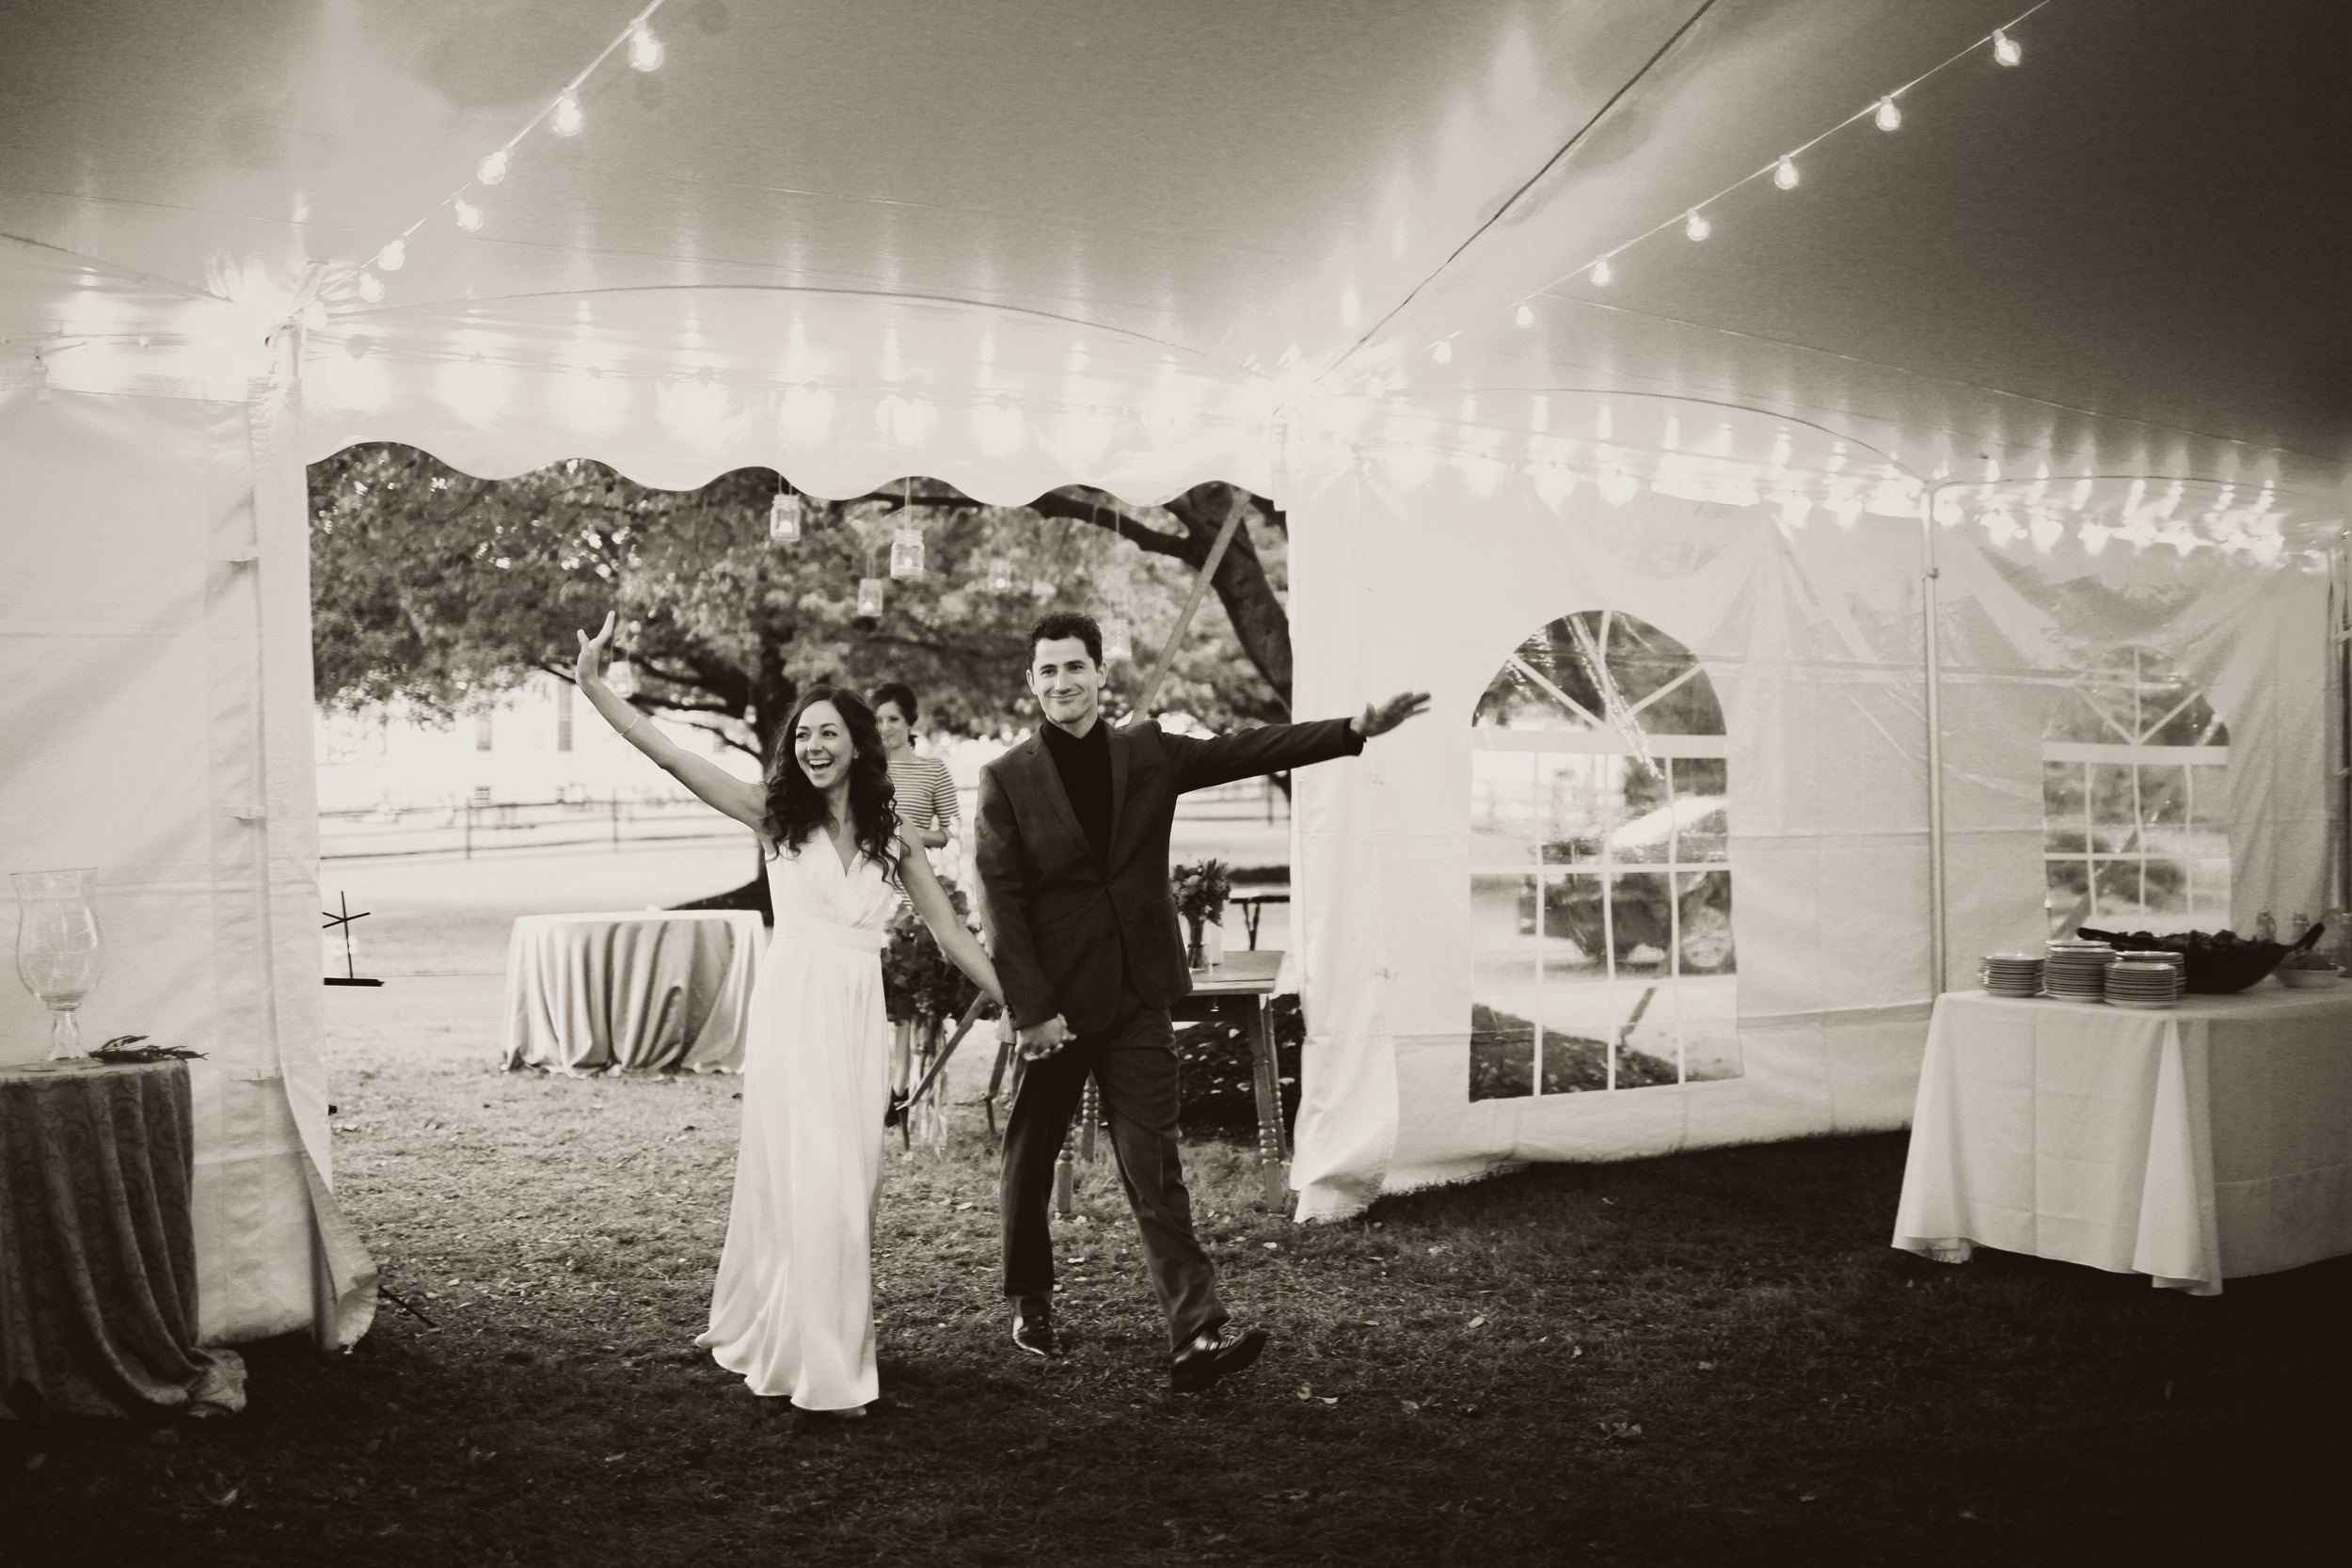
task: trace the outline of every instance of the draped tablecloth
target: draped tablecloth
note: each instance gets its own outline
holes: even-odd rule
[[[616,1070],[738,1070],[741,1066],[749,1005],[765,935],[761,916],[751,911],[692,911],[525,916],[514,921],[507,979],[504,1061],[508,1069],[532,1066],[571,1074]]]
[[[1934,1005],[1893,1244],[1947,1261],[1964,1261],[1975,1244],[2150,1275],[2156,1285],[2217,1295],[2225,1279],[2284,1270],[2352,1251],[2352,985],[2293,990],[2270,979],[2237,996],[2185,996],[2174,1010],[2139,1011],[2103,1005],[1991,997],[1980,991],[1943,995]]]
[[[0,1068],[0,1413],[29,1420],[42,1415],[122,1416],[139,1412],[230,1413],[243,1407],[244,1364],[233,1351],[198,1349],[197,1266],[192,1212],[193,1126],[188,1071],[183,1061],[112,1066],[83,1060]]]

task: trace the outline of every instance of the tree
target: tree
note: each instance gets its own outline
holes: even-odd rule
[[[463,476],[411,448],[351,447],[311,467],[315,678],[322,704],[358,708],[393,701],[442,719],[488,702],[539,670],[568,675],[578,628],[592,628],[613,608],[626,623],[621,646],[647,678],[634,704],[704,725],[765,759],[801,689],[822,680],[866,689],[885,679],[904,679],[925,694],[930,723],[982,730],[1035,719],[1017,678],[1025,630],[1045,601],[1128,610],[1140,660],[1155,653],[1235,494],[1226,484],[1200,484],[1163,508],[1131,508],[1102,493],[1068,487],[1022,509],[987,506],[925,479],[867,497],[804,503],[803,535],[795,545],[770,544],[766,519],[780,481],[767,470],[736,470],[691,493],[646,490],[598,464],[574,460],[502,482]],[[1206,605],[1177,656],[1158,706],[1186,710],[1215,727],[1287,717],[1292,657],[1281,594],[1286,522],[1268,503],[1248,497],[1254,523],[1238,531],[1214,581],[1221,612]],[[925,527],[926,574],[888,584],[884,614],[870,623],[856,615],[857,579],[885,571],[892,531],[912,519]]]

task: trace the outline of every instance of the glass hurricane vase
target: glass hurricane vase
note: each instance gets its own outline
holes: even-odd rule
[[[50,1009],[52,1019],[50,1060],[82,1056],[77,1010],[103,972],[103,942],[94,906],[95,868],[11,873],[20,914],[17,952],[18,972],[24,986]]]

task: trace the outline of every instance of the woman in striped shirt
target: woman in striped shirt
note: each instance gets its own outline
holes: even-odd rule
[[[903,827],[930,850],[949,845],[960,816],[956,787],[946,766],[939,758],[917,755],[913,747],[913,725],[917,716],[917,700],[909,687],[893,681],[875,688],[869,698],[886,752],[889,773],[896,794],[895,806]]]

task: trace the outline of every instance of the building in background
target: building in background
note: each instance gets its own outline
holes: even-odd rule
[[[509,803],[669,800],[683,793],[677,784],[599,719],[567,681],[545,674],[532,677],[485,712],[461,716],[445,727],[390,707],[361,714],[321,712],[316,726],[319,802],[322,812],[406,811]],[[760,770],[751,755],[702,726],[666,718],[651,721],[680,746],[707,756],[735,776],[754,780]]]

